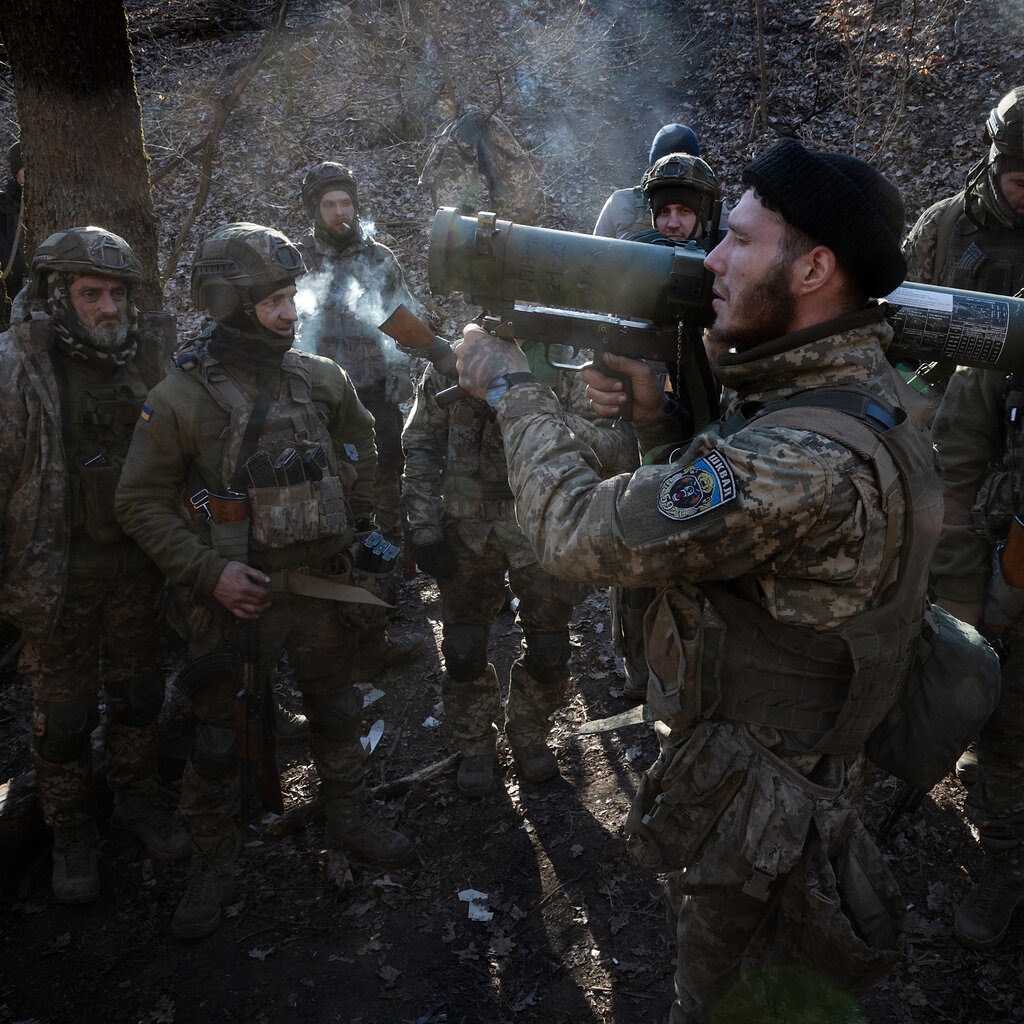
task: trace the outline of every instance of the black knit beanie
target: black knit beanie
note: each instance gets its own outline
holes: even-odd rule
[[[777,208],[785,220],[831,250],[869,296],[882,297],[893,291],[904,279],[908,268],[900,246],[905,229],[905,205],[897,189],[879,172],[861,159],[841,154],[809,151],[793,138],[783,138],[745,168],[742,183],[755,189]]]

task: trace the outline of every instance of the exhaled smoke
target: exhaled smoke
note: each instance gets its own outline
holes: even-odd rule
[[[383,282],[375,280],[377,270],[364,264],[355,262],[345,267],[348,275],[338,282],[330,269],[305,275],[297,282],[295,302],[299,318],[295,346],[305,351],[334,359],[344,366],[345,361],[340,342],[346,337],[375,338],[388,365],[406,365],[407,357],[398,351],[394,341],[379,332],[379,326],[387,320],[400,302],[386,296]]]

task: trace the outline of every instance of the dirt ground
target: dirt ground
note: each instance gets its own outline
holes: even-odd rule
[[[45,837],[18,875],[7,878],[0,924],[0,1021],[45,1024],[193,1024],[197,1022],[336,1022],[340,1024],[552,1024],[556,1022],[664,1021],[670,1004],[674,955],[658,878],[637,867],[625,851],[622,824],[640,775],[656,754],[652,730],[642,723],[590,736],[576,735],[581,722],[629,710],[610,644],[606,594],[594,591],[577,609],[573,626],[573,686],[552,734],[563,774],[546,785],[521,784],[504,747],[501,783],[489,797],[471,802],[457,794],[452,766],[423,782],[380,788],[379,810],[415,840],[417,858],[410,867],[386,872],[325,849],[315,809],[308,823],[277,838],[252,832],[242,855],[238,892],[218,933],[205,940],[181,943],[170,936],[169,921],[184,886],[187,865],[153,862],[130,837],[104,829],[101,900],[87,907],[58,906],[49,894],[50,856]],[[987,955],[961,950],[951,935],[952,912],[968,890],[977,852],[961,814],[963,788],[952,776],[893,827],[887,853],[911,911],[906,959],[862,1004],[861,1020],[875,1024],[999,1024],[1024,1019],[1024,982],[1021,977],[1024,918],[1015,922],[1003,946]],[[365,765],[370,786],[382,787],[442,762],[453,749],[440,701],[440,664],[435,644],[414,663],[391,670],[366,690],[365,731],[381,720],[385,731]],[[438,639],[438,590],[422,574],[405,586],[400,629],[417,629]],[[15,737],[27,735],[28,696],[23,680],[9,673],[3,686],[3,764],[19,761]],[[316,797],[305,745],[279,749],[288,814]],[[505,680],[519,640],[513,614],[505,611],[493,633],[496,666]],[[895,780],[879,778],[869,793],[867,818],[876,832],[893,803]]]

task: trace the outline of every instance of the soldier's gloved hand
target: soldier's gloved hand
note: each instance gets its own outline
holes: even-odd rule
[[[455,554],[445,538],[434,543],[413,546],[413,552],[417,566],[424,572],[438,579],[452,575],[456,568]]]

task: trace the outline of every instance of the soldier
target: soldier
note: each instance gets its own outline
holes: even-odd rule
[[[616,190],[609,197],[599,215],[592,234],[604,237],[631,238],[635,235],[650,232],[652,217],[648,198],[642,184],[629,188]],[[701,150],[696,134],[686,125],[674,123],[664,125],[655,135],[649,152],[648,172],[658,160],[672,153],[680,153],[700,158]]]
[[[480,210],[490,210],[502,217],[526,224],[537,224],[544,214],[546,203],[539,175],[531,157],[500,119],[479,109],[471,108],[448,120],[438,129],[417,183],[429,187],[434,207],[453,207],[462,214],[475,216]]]
[[[431,334],[415,314],[419,306],[406,285],[402,270],[392,250],[373,239],[362,223],[357,182],[350,169],[332,161],[315,164],[303,178],[300,198],[313,227],[299,243],[309,275],[299,283],[303,290],[311,292],[315,308],[301,319],[301,341],[304,348],[337,361],[346,370],[365,408],[373,415],[378,457],[377,478],[374,490],[374,511],[385,535],[393,538],[401,535],[402,413],[399,405],[413,395],[408,358],[380,328],[404,316],[424,332]],[[360,679],[369,680],[389,667],[408,661],[425,648],[426,638],[416,632],[395,639],[381,627],[375,634],[375,646],[366,645]]]
[[[710,235],[715,204],[722,195],[713,171],[702,158],[682,153],[670,153],[656,159],[645,174],[640,187],[650,226],[647,230],[633,232],[633,240],[662,244],[699,241],[706,250],[714,247]],[[612,636],[620,671],[625,678],[624,695],[629,700],[643,700],[646,693],[648,670],[643,644],[643,619],[654,594],[650,588],[610,588],[609,597]],[[701,344],[700,332],[694,328],[691,338],[691,344]],[[672,387],[678,391],[681,382],[675,380]]]
[[[352,683],[364,606],[350,603],[347,581],[356,523],[371,516],[376,455],[372,421],[343,370],[333,361],[293,349],[296,281],[304,270],[299,250],[280,232],[249,223],[223,225],[203,242],[192,267],[192,301],[217,323],[202,351],[186,350],[172,373],[147,396],[117,492],[117,517],[175,585],[177,617],[194,659],[231,645],[236,620],[259,620],[260,671],[274,673],[281,650],[287,648],[309,726],[311,750],[326,796],[328,844],[344,846],[376,863],[402,864],[413,854],[409,839],[384,825],[367,803],[362,770],[361,695]],[[231,673],[221,671],[195,689],[192,704],[198,723],[183,781],[180,812],[188,819],[192,836],[192,871],[171,926],[177,938],[200,937],[214,932],[233,890],[233,866],[238,850],[239,775],[233,705],[237,684]],[[224,522],[230,501],[248,495],[247,516],[238,523]],[[345,460],[348,445],[357,457],[358,475]],[[347,498],[341,485],[354,480]]]
[[[0,492],[4,507],[0,616],[22,630],[21,670],[31,683],[34,697],[32,755],[44,818],[54,831],[52,893],[62,903],[88,903],[99,897],[98,839],[92,770],[91,733],[99,722],[98,695],[103,688],[107,712],[107,781],[114,792],[113,822],[138,836],[159,859],[180,859],[188,854],[187,834],[162,801],[157,776],[156,720],[164,701],[165,682],[156,608],[162,578],[151,560],[120,530],[113,514],[114,489],[146,391],[157,379],[141,376],[136,296],[142,267],[123,238],[91,225],[58,232],[46,239],[33,256],[29,289],[21,295],[11,329],[0,338],[4,386],[0,391],[4,440],[0,448]]]
[[[883,978],[896,959],[902,911],[894,880],[857,816],[865,769],[864,740],[897,697],[901,666],[914,650],[925,607],[925,565],[937,537],[939,490],[924,407],[885,360],[891,329],[871,295],[886,295],[904,279],[904,205],[896,189],[868,164],[850,156],[808,151],[793,139],[783,139],[746,167],[747,190],[730,216],[728,235],[704,260],[715,279],[709,353],[721,384],[736,391],[722,419],[683,441],[657,380],[646,364],[609,356],[611,368],[631,376],[634,422],[643,448],[676,441],[673,461],[602,481],[565,425],[550,389],[530,380],[523,354],[470,326],[459,352],[460,385],[477,396],[507,384],[497,406],[519,521],[545,569],[587,582],[664,588],[647,616],[648,705],[657,717],[662,753],[641,784],[627,828],[641,862],[666,870],[679,940],[673,1024],[702,1022],[746,968],[753,991],[765,992],[814,973],[856,992]],[[587,370],[588,390],[597,413],[612,417],[624,398],[621,381]],[[878,474],[898,460],[902,486],[882,492]],[[842,394],[879,412],[880,418],[844,412]],[[720,1019],[741,1019],[722,1005]],[[879,430],[891,438],[878,453]]]
[[[990,112],[985,127],[989,150],[968,173],[964,190],[936,203],[922,214],[904,244],[909,280],[976,291],[1012,295],[1024,288],[1024,86],[1010,90]],[[930,398],[937,406],[955,367],[946,361],[918,368],[910,367],[929,388]],[[959,406],[975,401],[980,390],[1005,391],[1006,375],[972,371],[967,376],[969,394],[960,393],[956,401]],[[957,762],[957,775],[966,786],[973,785],[977,776],[977,751],[974,743]],[[947,594],[939,602],[953,613],[975,623],[980,610],[964,605]],[[942,427],[944,458],[964,457],[973,464],[974,452],[960,450],[957,441]],[[955,574],[941,565],[939,573],[954,590],[962,589],[964,582],[952,579]],[[983,406],[973,405],[973,412],[957,411],[955,423],[966,415],[971,421]],[[949,405],[946,414],[947,424],[953,408]],[[983,399],[986,410],[991,398]],[[943,543],[939,553],[949,550]]]
[[[538,784],[558,775],[558,760],[546,742],[553,714],[562,702],[569,679],[570,647],[568,625],[573,609],[585,590],[542,570],[516,522],[500,433],[489,403],[466,395],[443,410],[436,402],[437,392],[449,384],[434,367],[427,367],[403,434],[406,457],[404,481],[410,539],[419,568],[438,578],[442,599],[444,672],[441,686],[446,714],[461,755],[457,776],[457,788],[468,797],[482,797],[493,789],[497,730],[493,720],[500,706],[500,686],[488,653],[489,633],[504,604],[506,570],[513,593],[519,598],[517,621],[523,631],[520,656],[512,666],[503,726],[522,780]],[[605,466],[616,466],[627,457],[621,432],[595,422],[578,375],[548,366],[542,345],[526,343],[525,349],[538,376],[550,382],[565,408],[572,411],[571,422]]]
[[[936,601],[966,622],[1003,633],[1002,689],[999,703],[975,747],[959,759],[957,773],[970,787],[964,810],[978,830],[984,858],[975,876],[977,885],[956,910],[954,929],[957,939],[971,948],[989,948],[1002,942],[1014,911],[1024,899],[1024,800],[1021,795],[1024,761],[1024,625],[1017,595],[1008,590],[996,556],[1005,546],[1016,517],[1024,516],[1024,439],[1021,428],[1024,385],[1018,376],[977,369],[961,369],[953,375],[936,414],[933,436],[942,461],[945,487],[945,522],[931,570]],[[919,249],[911,258],[923,280],[1009,295],[1024,286],[1024,86],[1010,91],[990,113],[985,129],[991,144],[988,154],[969,174],[967,190],[927,211],[910,236]]]

